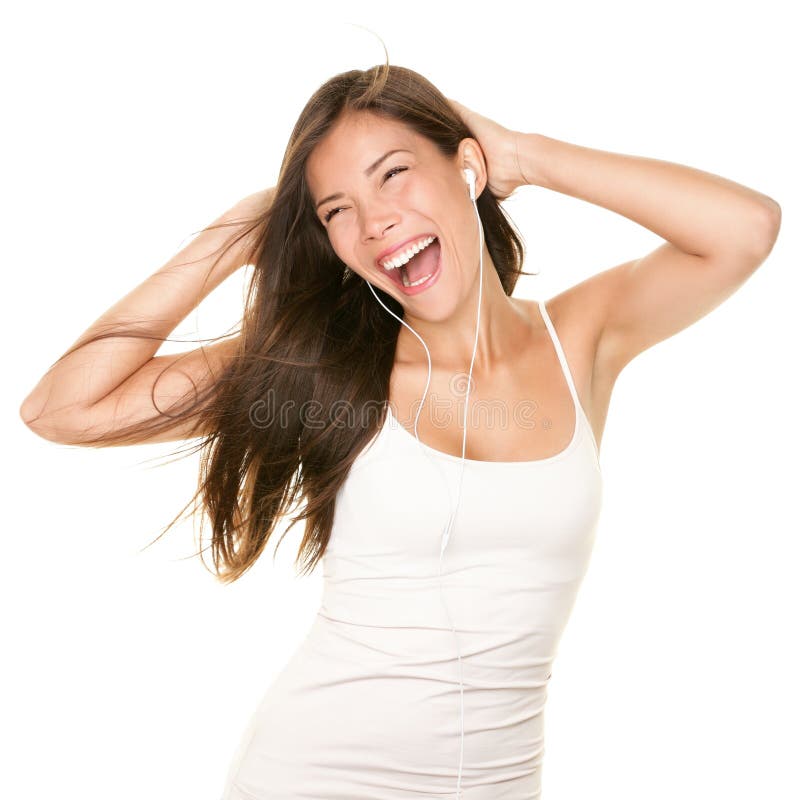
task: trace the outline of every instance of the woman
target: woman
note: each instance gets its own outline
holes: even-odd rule
[[[540,796],[547,686],[557,647],[589,561],[602,493],[598,449],[614,380],[635,356],[700,319],[738,288],[769,254],[780,226],[780,208],[771,198],[725,179],[677,164],[604,152],[507,129],[446,98],[417,72],[389,65],[337,75],[317,90],[295,124],[275,188],[246,198],[98,320],[50,370],[24,402],[21,415],[38,434],[57,442],[97,446],[203,438],[201,496],[212,525],[211,547],[219,580],[233,582],[257,560],[273,531],[298,500],[307,505],[291,521],[307,520],[297,559],[306,572],[323,563],[324,595],[314,624],[255,712],[228,773],[225,800],[434,796],[529,800]],[[647,256],[604,271],[545,302],[512,298],[525,252],[499,202],[524,185],[543,186],[603,206],[642,224],[667,241]],[[160,342],[231,271],[251,262],[255,268],[239,336],[182,355],[154,356]]]

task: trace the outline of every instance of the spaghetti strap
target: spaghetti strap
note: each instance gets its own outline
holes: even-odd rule
[[[599,450],[593,428],[579,399],[574,383],[571,371],[560,341],[543,300],[537,300],[540,311],[549,333],[561,365],[563,374],[568,385],[576,411],[576,415],[582,420],[588,432],[592,442],[596,458],[599,464]]]
[[[571,393],[576,408],[580,408],[581,406],[569,367],[562,347],[552,322],[546,309],[544,301],[537,300],[544,321],[547,327],[561,365],[563,373]]]

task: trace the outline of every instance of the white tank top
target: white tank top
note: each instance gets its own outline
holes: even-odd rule
[[[461,743],[460,676],[464,694],[464,743],[461,790],[468,800],[533,800],[540,797],[547,685],[558,645],[589,562],[601,507],[602,477],[592,428],[581,406],[564,353],[543,302],[538,301],[576,410],[572,441],[557,455],[533,461],[501,462],[466,460],[459,504],[442,564],[442,589],[458,639],[460,670],[453,634],[440,598],[438,577],[441,535],[455,499],[462,458],[420,444],[388,411],[381,429],[358,456],[337,496],[332,532],[323,560],[323,596],[318,614],[305,640],[268,691],[256,716],[238,767],[232,771],[230,798],[346,797],[350,800],[420,796],[455,797]]]

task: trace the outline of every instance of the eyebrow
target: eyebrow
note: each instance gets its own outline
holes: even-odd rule
[[[411,153],[411,151],[403,149],[395,149],[387,152],[364,171],[364,175],[368,177],[372,175],[382,162],[390,156],[399,152],[406,152]],[[330,201],[338,199],[344,196],[343,193],[339,192],[331,195],[319,201],[316,205],[316,210],[318,210],[321,205]]]

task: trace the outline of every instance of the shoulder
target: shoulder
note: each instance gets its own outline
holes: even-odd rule
[[[593,276],[549,298],[541,298],[561,345],[580,394],[591,404],[593,395],[609,394],[616,377],[607,366],[600,350],[601,335],[605,318],[607,283]],[[534,325],[546,326],[539,310],[539,299],[523,300]]]
[[[570,362],[574,361],[593,366],[597,360],[596,355],[604,318],[602,311],[604,304],[598,300],[597,293],[600,287],[590,279],[571,287],[550,298],[517,300],[527,311],[533,324],[544,328],[545,323],[539,310],[539,303],[542,303]]]
[[[619,372],[618,361],[603,352],[604,346],[602,336],[609,304],[613,302],[613,287],[608,274],[600,272],[550,298],[541,298],[561,346],[581,404],[592,427],[596,442],[600,447],[611,398]],[[531,315],[532,325],[546,326],[538,307],[539,300],[524,300],[524,307]],[[549,346],[548,337],[541,337],[542,346]]]
[[[546,305],[560,321],[567,334],[579,341],[594,361],[604,322],[603,304],[598,297],[601,287],[598,282],[588,279],[569,288],[547,301]]]

